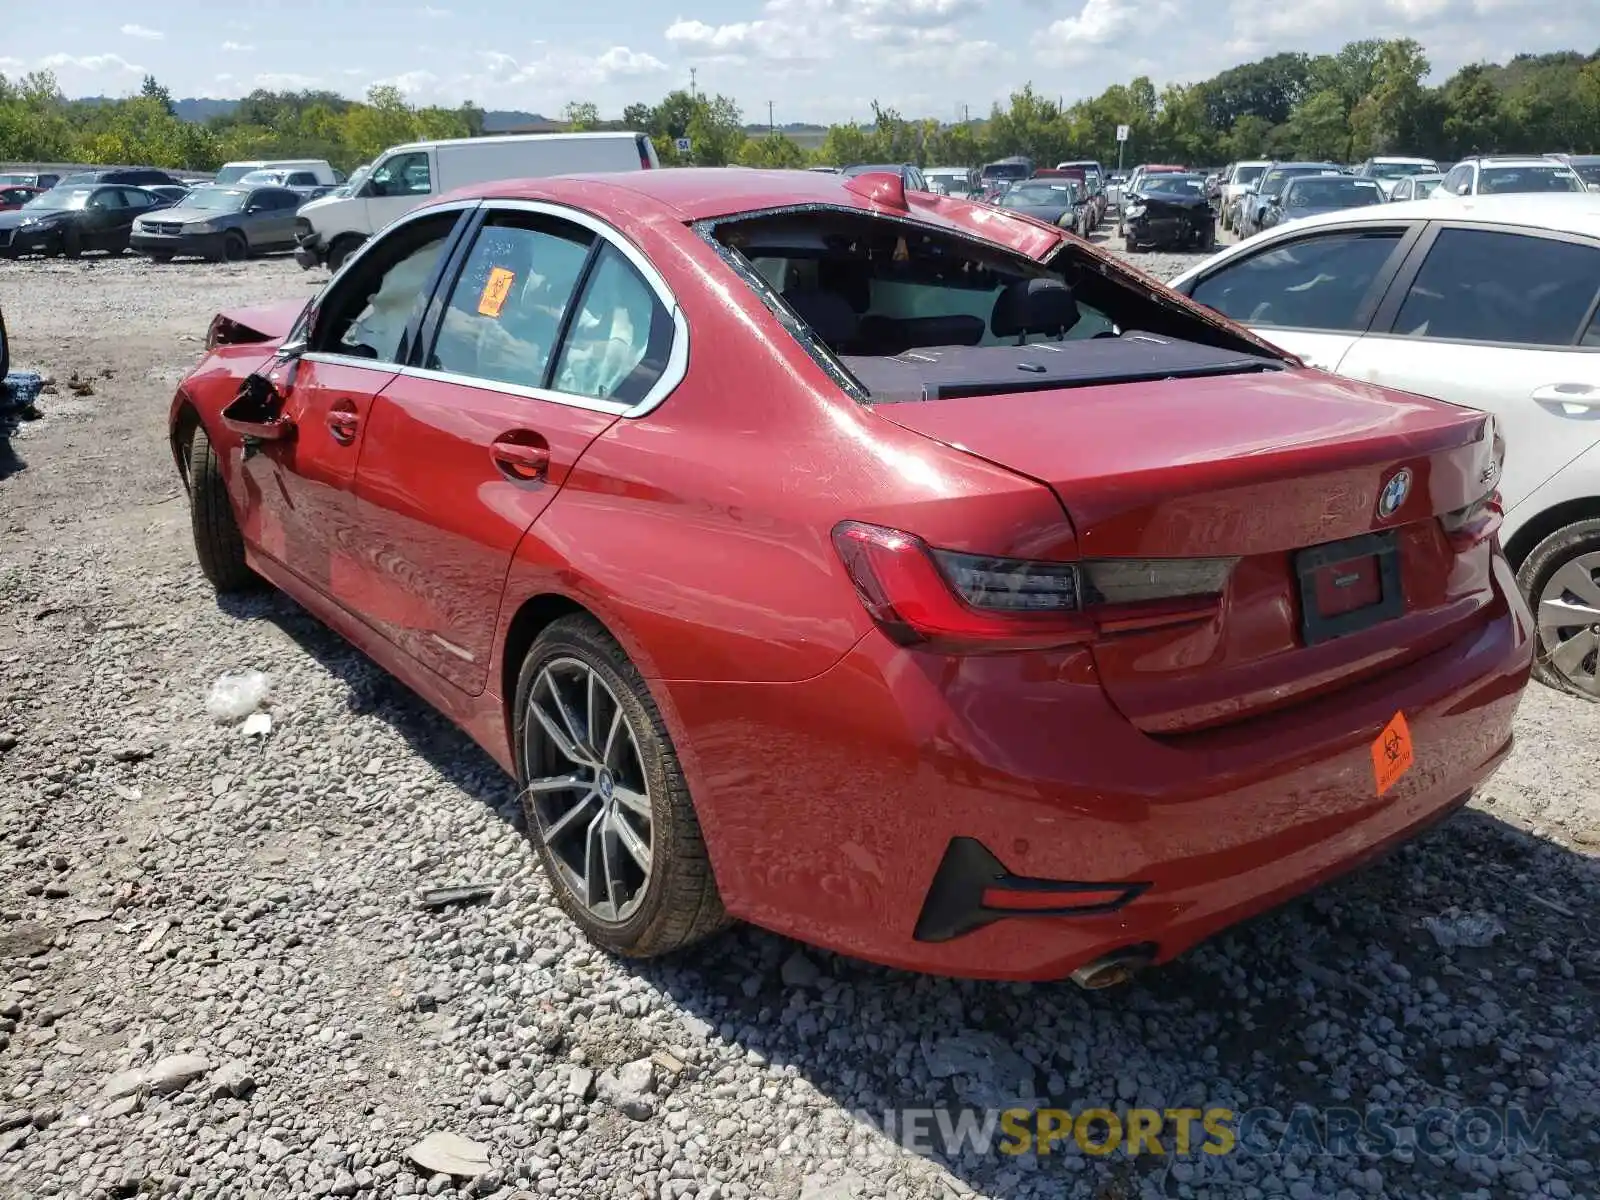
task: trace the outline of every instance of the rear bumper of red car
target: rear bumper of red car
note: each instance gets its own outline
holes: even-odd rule
[[[1497,601],[1461,638],[1402,669],[1285,710],[1209,732],[1154,739],[1135,728],[1108,702],[1083,652],[951,660],[903,650],[872,634],[830,672],[804,683],[777,685],[671,684],[677,732],[724,901],[733,914],[761,926],[875,962],[924,972],[989,978],[1052,979],[1130,945],[1148,945],[1162,962],[1228,926],[1340,875],[1415,833],[1463,803],[1510,751],[1512,718],[1531,667],[1530,621],[1503,560],[1496,558]],[[949,923],[927,919],[949,886],[951,846],[974,841],[1010,877],[1096,887],[1070,915],[1023,915]],[[1404,712],[1414,745],[1415,763],[1384,795],[1377,794],[1371,745],[1396,712]]]

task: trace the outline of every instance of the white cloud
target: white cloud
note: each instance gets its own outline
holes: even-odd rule
[[[422,69],[418,69],[387,78],[373,81],[371,86],[393,86],[410,99],[433,92],[440,79],[432,72]]]
[[[166,36],[163,32],[136,24],[123,24],[120,31],[123,35],[143,40],[157,41],[163,40]]]
[[[270,72],[255,75],[253,84],[255,88],[277,91],[294,91],[311,89],[320,86],[321,82],[317,77],[299,73],[284,73]]]
[[[53,70],[69,68],[91,73],[116,72],[144,74],[144,67],[130,63],[117,54],[104,54],[77,56],[61,53],[45,56],[37,65],[42,68]]]
[[[515,88],[519,94],[534,93],[540,106],[552,107],[609,85],[659,76],[668,70],[667,65],[653,55],[623,46],[615,46],[594,57],[566,51],[549,51],[535,59],[522,60],[501,51],[482,52],[483,70],[461,83],[470,88],[486,81],[504,94]]]
[[[713,25],[697,19],[677,18],[665,31],[666,40],[687,57],[704,61],[798,65],[838,60],[851,43],[904,48],[890,53],[890,65],[960,69],[963,63],[970,65],[994,61],[993,45],[967,24],[988,9],[992,0],[766,0],[757,19]],[[953,47],[963,42],[984,48],[962,54],[938,53],[933,47]]]
[[[452,9],[426,6],[421,11],[424,16],[433,19],[441,19],[449,17],[453,15]]]
[[[252,52],[256,47],[252,44],[242,43],[229,40],[222,43],[220,48],[224,52]]]
[[[16,58],[0,56],[0,72],[7,71],[21,71],[25,66],[24,61]]]

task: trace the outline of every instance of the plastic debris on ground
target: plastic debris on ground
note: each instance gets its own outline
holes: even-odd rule
[[[1481,948],[1489,946],[1496,937],[1505,933],[1504,927],[1494,915],[1485,913],[1448,914],[1437,917],[1427,917],[1421,922],[1442,948],[1449,949],[1458,947]]]
[[[259,670],[249,670],[236,674],[224,674],[214,682],[206,700],[206,711],[218,723],[229,723],[240,720],[254,713],[266,699],[270,684],[269,676]]]
[[[20,421],[37,419],[40,415],[36,407],[37,401],[43,390],[45,382],[43,375],[33,371],[18,370],[8,372],[0,383],[0,437],[8,437]]]
[[[246,737],[264,737],[270,733],[273,725],[271,714],[263,712],[255,712],[246,718],[241,728],[242,734]]]

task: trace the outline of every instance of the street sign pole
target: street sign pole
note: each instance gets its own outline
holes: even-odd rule
[[[1119,124],[1116,129],[1116,137],[1118,144],[1118,173],[1122,173],[1125,146],[1131,131],[1129,125]]]

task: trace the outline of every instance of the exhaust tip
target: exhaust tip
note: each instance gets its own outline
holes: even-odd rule
[[[1070,979],[1081,988],[1091,991],[1102,990],[1123,985],[1131,981],[1138,971],[1150,965],[1154,958],[1154,948],[1142,946],[1114,952],[1084,965],[1071,973]]]

